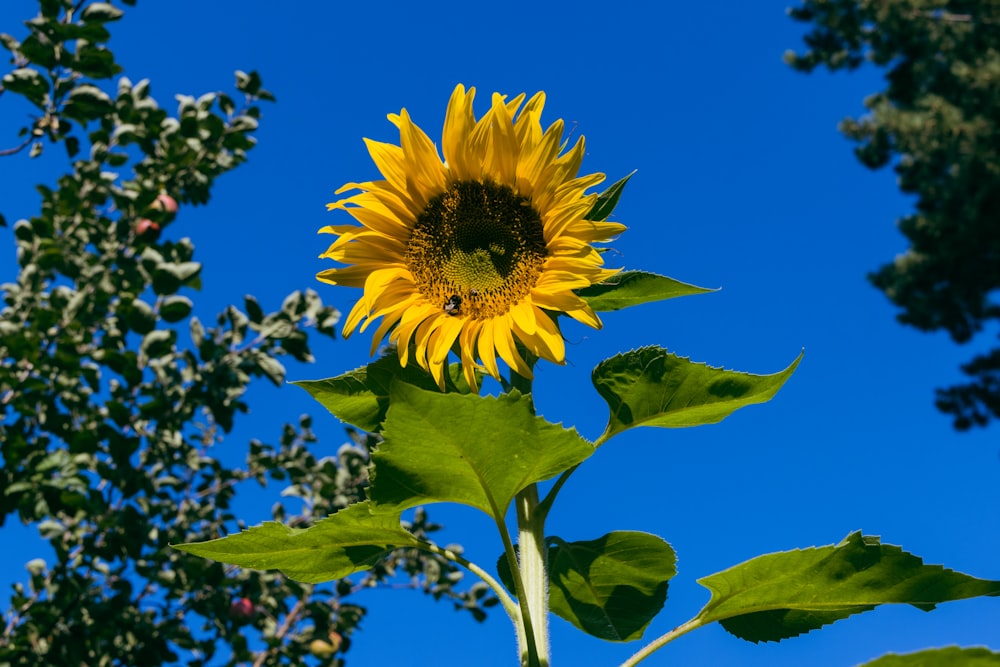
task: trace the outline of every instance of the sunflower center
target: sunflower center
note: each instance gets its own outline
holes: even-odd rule
[[[466,181],[455,183],[445,192],[432,199],[418,217],[407,245],[406,262],[421,293],[432,303],[439,303],[443,311],[452,315],[466,315],[476,319],[488,319],[503,314],[527,295],[538,279],[547,254],[541,218],[527,199],[518,195],[509,187],[489,182]]]

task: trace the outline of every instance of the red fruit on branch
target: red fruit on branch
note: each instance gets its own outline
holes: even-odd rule
[[[245,623],[251,621],[255,615],[255,608],[253,603],[248,598],[242,597],[232,601],[229,610],[229,615],[232,620],[241,623]]]
[[[169,195],[164,193],[159,193],[150,207],[155,210],[162,211],[172,216],[177,213],[179,207],[177,201]]]
[[[156,241],[159,238],[161,229],[159,224],[143,217],[137,221],[135,225],[135,231],[137,236],[142,240],[148,242]]]

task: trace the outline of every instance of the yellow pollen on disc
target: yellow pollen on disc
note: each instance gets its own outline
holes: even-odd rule
[[[438,304],[446,314],[470,316],[475,319],[488,319],[504,314],[527,295],[540,276],[547,253],[541,218],[527,199],[516,194],[511,188],[491,182],[465,181],[454,183],[449,189],[431,200],[417,219],[407,244],[406,261],[419,291],[432,303]]]

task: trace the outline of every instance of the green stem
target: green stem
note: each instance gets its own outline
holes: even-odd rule
[[[508,530],[499,513],[495,512],[496,524],[500,533],[511,574],[515,587],[515,591],[520,609],[519,622],[515,624],[518,636],[519,651],[524,667],[547,667],[548,660],[543,665],[539,658],[537,646],[534,639],[535,634],[525,588],[517,555]]]
[[[544,517],[535,511],[538,505],[538,493],[536,484],[532,484],[517,494],[515,501],[519,533],[518,542],[520,569],[528,611],[533,621],[534,643],[540,655],[542,667],[548,667],[550,659],[548,632],[548,563],[544,532]]]
[[[666,633],[653,641],[620,665],[620,667],[634,667],[657,650],[661,648],[671,641],[697,628],[702,627],[703,622],[698,616]]]
[[[516,495],[515,504],[518,528],[518,580],[521,586],[518,595],[525,620],[524,627],[529,636],[527,644],[538,652],[539,667],[549,667],[550,655],[548,636],[548,566],[544,530],[545,515],[535,511],[539,505],[537,485],[531,484]],[[532,380],[512,371],[510,375],[510,387],[529,397],[532,392]],[[518,350],[526,361],[529,369],[533,368],[538,358],[519,344]]]
[[[460,565],[477,576],[492,589],[497,598],[515,626],[521,622],[519,609],[517,604],[500,583],[481,567],[452,551],[429,542],[421,543],[421,548],[429,552],[434,553]]]
[[[577,464],[563,472],[538,506],[536,511],[540,521],[544,522],[558,493],[569,478],[581,464]],[[608,437],[606,432],[593,443],[595,450],[606,442]]]

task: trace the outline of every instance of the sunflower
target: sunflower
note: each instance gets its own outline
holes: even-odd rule
[[[583,137],[561,155],[564,122],[558,119],[543,131],[540,118],[546,96],[541,91],[526,101],[524,93],[510,100],[494,92],[490,110],[477,121],[473,111],[474,89],[457,85],[449,101],[442,136],[443,162],[430,138],[412,121],[406,110],[387,117],[400,131],[400,145],[364,140],[384,180],[346,184],[336,193],[357,192],[327,205],[329,209],[345,209],[360,225],[330,225],[319,231],[339,236],[322,256],[346,265],[319,272],[319,281],[361,288],[365,291],[344,322],[345,336],[382,318],[373,338],[372,354],[386,337],[397,346],[402,366],[411,359],[430,372],[443,390],[446,360],[455,342],[466,379],[475,388],[477,367],[500,380],[497,356],[522,377],[532,378],[532,369],[519,351],[518,344],[536,357],[563,364],[566,351],[555,315],[562,313],[594,328],[602,327],[596,313],[573,291],[605,280],[619,271],[603,268],[603,258],[592,243],[607,241],[625,229],[621,224],[586,220],[597,195],[584,192],[604,180],[604,174],[577,175],[584,153]]]

